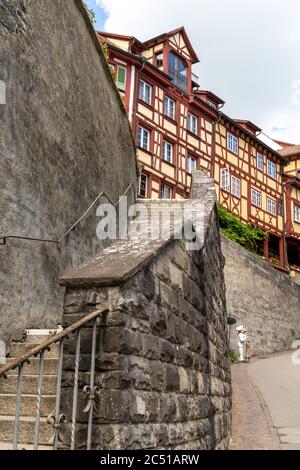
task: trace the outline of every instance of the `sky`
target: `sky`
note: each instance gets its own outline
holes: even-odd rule
[[[300,4],[299,0],[189,0],[182,1],[167,0],[87,0],[88,5],[97,13],[97,29],[134,36],[142,41],[184,25],[201,62],[194,66],[194,71],[200,78],[201,89],[209,89],[226,101],[224,112],[233,118],[248,119],[263,129],[265,133],[275,139],[300,144]]]

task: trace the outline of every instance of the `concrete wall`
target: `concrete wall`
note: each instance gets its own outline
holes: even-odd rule
[[[6,85],[6,105],[0,105],[0,235],[23,235],[35,237],[60,238],[85,211],[101,191],[106,191],[114,202],[136,178],[136,161],[134,144],[126,115],[92,27],[80,0],[0,0],[0,78]],[[9,241],[6,246],[0,246],[0,338],[17,337],[25,328],[54,327],[62,317],[63,291],[58,282],[60,274],[84,261],[102,247],[96,239],[96,219],[94,210],[60,246],[22,241]],[[133,200],[134,196],[132,190],[128,197]]]
[[[197,251],[187,251],[185,242],[177,239],[163,242],[139,240],[135,242],[125,241],[114,250],[109,248],[102,251],[97,258],[81,268],[63,276],[61,283],[67,287],[64,312],[64,321],[66,325],[72,324],[96,308],[108,306],[110,313],[103,317],[98,334],[96,372],[96,384],[100,387],[99,402],[96,407],[93,431],[93,448],[106,450],[117,449],[226,449],[229,443],[231,399],[230,370],[227,356],[228,348],[227,339],[225,290],[223,270],[224,262],[221,250],[216,206],[204,201],[207,227],[201,249]],[[64,364],[62,409],[67,417],[71,416],[75,343],[75,339],[71,337],[66,346],[66,356]],[[86,328],[84,333],[80,366],[80,390],[88,383],[91,345],[91,328]],[[77,445],[84,448],[86,444],[86,430],[87,416],[82,411],[87,401],[80,391],[78,411],[78,426]],[[64,434],[65,445],[69,442],[68,426]],[[130,258],[127,277],[123,267]],[[133,270],[133,259],[139,269]],[[148,257],[141,261],[145,251]],[[214,186],[211,180],[210,189]]]
[[[227,293],[227,304],[228,314],[236,317],[238,322],[247,328],[251,345],[252,353],[256,355],[265,354],[277,351],[282,351],[290,349],[294,340],[300,338],[300,286],[296,284],[286,275],[281,273],[268,265],[238,245],[222,236],[222,248],[225,259],[225,277]],[[236,348],[236,336],[235,327],[231,327],[232,348]]]

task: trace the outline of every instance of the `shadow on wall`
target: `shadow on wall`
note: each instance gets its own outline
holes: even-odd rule
[[[65,1],[62,15],[61,0],[36,0],[32,2],[18,0],[0,1],[0,32],[2,53],[0,59],[0,82],[5,83],[6,105],[0,105],[1,126],[0,131],[0,235],[16,235],[55,239],[60,238],[86,210],[101,191],[105,191],[115,203],[131,182],[137,183],[135,147],[128,119],[94,31],[80,0]],[[12,240],[0,248],[0,282],[1,286],[0,319],[0,338],[6,340],[19,337],[25,328],[54,328],[61,319],[64,292],[58,281],[62,272],[75,267],[95,254],[102,246],[96,237],[97,218],[94,211],[75,229],[60,247],[52,244]],[[133,189],[129,195],[129,203],[135,200]]]
[[[267,354],[291,349],[294,340],[300,339],[300,286],[296,284],[285,274],[279,272],[238,245],[227,238],[222,237],[222,248],[225,259],[225,279],[226,283],[228,312],[236,318],[238,323],[247,328],[252,354],[257,355]],[[232,326],[232,347],[236,347],[235,339],[237,334]]]

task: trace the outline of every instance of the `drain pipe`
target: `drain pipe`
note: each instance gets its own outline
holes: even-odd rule
[[[219,123],[220,123],[222,117],[220,113],[216,121],[213,122],[213,127],[212,146],[212,154],[211,173],[211,177],[214,181],[215,179],[215,167],[216,147],[216,124]],[[221,110],[224,106],[224,104],[223,104],[218,107],[218,111],[222,111]]]
[[[141,60],[141,65],[140,69],[135,70],[135,79],[136,81],[135,86],[133,99],[132,114],[132,127],[134,138],[135,139],[136,138],[137,124],[137,118],[136,114],[137,108],[137,104],[139,88],[139,74],[144,70],[147,60],[146,58],[142,57]]]

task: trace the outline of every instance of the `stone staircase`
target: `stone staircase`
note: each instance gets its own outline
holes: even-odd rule
[[[30,364],[26,364],[24,371],[20,420],[19,444],[18,449],[32,450],[34,441],[36,405],[38,383],[39,359],[31,359]],[[45,353],[44,371],[43,378],[43,392],[41,404],[40,425],[39,450],[51,450],[52,448],[49,442],[52,436],[53,432],[52,426],[47,423],[47,417],[55,412],[57,374],[58,366],[58,345],[54,345],[49,352]],[[11,450],[12,446],[15,417],[18,370],[12,370],[7,375],[7,379],[0,378],[0,450]],[[20,357],[58,332],[57,330],[28,330],[26,333],[26,338],[24,342],[11,343],[10,356],[7,360],[8,364],[12,359]]]

